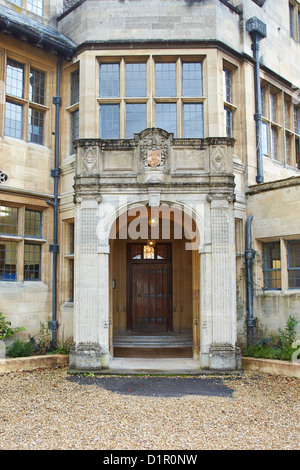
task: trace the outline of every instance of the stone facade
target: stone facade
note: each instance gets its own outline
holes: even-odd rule
[[[154,209],[160,209],[159,227],[167,220],[172,209],[171,225],[182,229],[188,237],[196,236],[190,253],[181,247],[185,244],[173,234],[167,241],[172,245],[173,266],[172,270],[174,332],[192,335],[192,356],[203,368],[234,370],[240,368],[240,348],[247,343],[250,305],[245,273],[246,255],[246,221],[252,215],[251,249],[256,256],[252,260],[253,282],[253,314],[256,326],[274,331],[284,326],[290,314],[299,320],[300,291],[299,280],[299,115],[299,2],[277,0],[133,1],[97,0],[37,2],[34,12],[25,0],[18,6],[7,0],[0,0],[0,200],[2,209],[0,237],[0,310],[17,326],[26,326],[22,338],[38,334],[40,322],[49,322],[58,342],[73,336],[76,345],[70,359],[72,369],[93,370],[107,368],[114,356],[114,340],[118,334],[126,334],[127,303],[126,244],[133,240],[130,228],[143,224]],[[156,95],[156,64],[173,64],[176,89],[170,96]],[[118,65],[118,91],[105,97],[101,90],[101,65]],[[127,94],[127,64],[143,64],[144,93]],[[196,64],[201,73],[201,86],[196,93],[185,95],[183,80],[186,64]],[[118,109],[118,136],[102,136],[101,108]],[[44,73],[43,104],[32,98],[31,81],[34,69]],[[165,103],[176,112],[172,130],[158,125],[158,109]],[[186,105],[193,105],[200,123],[195,135],[186,134]],[[8,102],[22,109],[22,135],[12,130],[14,119],[7,116]],[[128,105],[141,105],[143,125],[136,121],[132,134],[128,134]],[[26,216],[30,222],[33,213],[41,214],[42,225],[39,236],[27,234]],[[39,262],[28,262],[36,278],[28,279],[24,246],[40,252]],[[10,86],[9,66],[22,72],[22,96]],[[32,109],[37,113],[35,124],[40,133],[38,144],[33,137]],[[16,230],[8,213],[13,214],[12,208],[18,209]]]

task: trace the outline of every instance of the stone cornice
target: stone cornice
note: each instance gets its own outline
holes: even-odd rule
[[[247,196],[251,196],[257,194],[268,191],[273,191],[295,186],[300,186],[300,176],[295,176],[297,177],[286,178],[288,179],[274,181],[272,182],[268,182],[261,184],[251,186],[247,188],[246,194]]]

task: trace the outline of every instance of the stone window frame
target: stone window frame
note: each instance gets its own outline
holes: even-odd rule
[[[291,253],[290,247],[292,243],[296,243],[300,245],[300,240],[296,240],[288,240],[287,243],[287,256],[288,262],[287,260],[288,278],[288,288],[292,290],[298,289],[299,291],[300,287],[300,284],[299,287],[292,287],[291,285],[292,279],[290,282],[290,273],[294,273],[297,274],[297,280],[299,283],[300,275],[300,266],[291,266],[292,263],[290,261],[292,257],[291,258],[290,251]],[[299,259],[297,256],[297,260]]]
[[[293,103],[293,98],[285,93],[284,98],[284,131],[285,147],[285,164],[289,167],[300,169],[300,106]]]
[[[156,127],[156,104],[161,103],[175,103],[177,112],[177,138],[183,138],[183,114],[184,104],[194,104],[201,103],[203,106],[202,110],[203,120],[203,137],[205,137],[206,131],[206,108],[206,96],[186,97],[182,95],[182,62],[200,62],[202,65],[202,95],[205,95],[205,57],[203,54],[195,55],[164,55],[152,53],[151,55],[125,56],[121,56],[98,57],[97,98],[97,102],[100,110],[101,104],[118,104],[120,107],[120,139],[126,139],[126,103],[147,104],[147,127]],[[176,96],[172,97],[159,97],[155,96],[155,64],[158,62],[176,62]],[[147,97],[125,97],[126,88],[125,81],[126,67],[126,63],[141,63],[146,62],[147,90]],[[105,98],[100,96],[100,63],[120,63],[120,97]],[[99,114],[99,124],[98,126],[100,138],[100,111]]]
[[[80,101],[80,68],[78,63],[68,69],[68,91],[66,96],[67,104],[66,111],[69,116],[68,120],[69,122],[69,133],[68,131],[70,141],[69,144],[69,154],[74,156],[75,152],[73,141],[79,138],[79,125]],[[79,82],[78,87],[78,101],[73,101],[73,96],[74,78],[77,73]],[[73,132],[77,129],[77,133]]]
[[[289,10],[289,32],[290,38],[294,40],[299,43],[300,43],[300,5],[298,1],[294,0],[289,0],[288,6]]]
[[[235,73],[238,68],[234,65],[224,60],[223,63],[223,89],[224,111],[224,133],[225,137],[230,137],[231,139],[234,135],[234,115],[238,107],[234,104],[237,99],[235,89]],[[226,74],[230,76],[230,97],[227,95],[226,88]],[[230,127],[228,133],[227,120],[228,115],[230,120]]]
[[[256,244],[258,251],[254,261],[254,268],[255,276],[254,287],[259,294],[259,289],[266,294],[279,294],[292,295],[299,291],[300,293],[300,288],[296,287],[291,287],[289,284],[289,242],[300,242],[300,239],[294,236],[289,236],[287,237],[276,237],[256,240]],[[280,255],[280,262],[281,284],[280,288],[266,288],[264,282],[264,258],[263,249],[264,245],[269,243],[279,243]]]
[[[38,282],[43,280],[42,269],[43,246],[46,244],[46,239],[43,238],[43,216],[44,208],[18,203],[13,203],[5,201],[0,201],[0,207],[8,207],[18,209],[17,222],[17,234],[0,233],[0,242],[9,242],[17,244],[16,255],[17,257],[16,278],[10,279],[2,279],[0,282],[8,281],[24,283],[25,282]],[[25,256],[25,246],[30,246],[39,247],[39,274],[38,278],[30,279],[26,279],[24,275],[25,266],[24,262]],[[25,211],[35,212],[40,213],[40,230],[38,235],[27,235],[25,228]]]
[[[282,93],[280,89],[265,81],[262,81],[261,86],[262,119],[263,137],[263,154],[274,161],[278,162],[285,163],[285,158],[283,158],[285,154],[282,149],[282,133],[281,133],[283,122],[282,116],[283,110]]]
[[[4,138],[15,138],[23,141],[29,144],[41,145],[45,147],[49,147],[51,142],[49,134],[50,126],[48,116],[50,113],[50,98],[48,78],[49,73],[49,69],[45,67],[41,67],[40,63],[27,59],[9,51],[7,51],[4,58],[4,76],[3,76],[5,84],[5,104],[10,103],[17,106],[22,110],[21,131],[21,135],[18,137],[11,137],[5,133],[5,105],[3,108],[3,123],[0,131]],[[9,59],[23,67],[23,85],[22,96],[7,93],[7,67]],[[45,82],[44,89],[44,105],[31,99],[30,92],[30,79],[32,71],[43,73]],[[42,119],[42,132],[37,139],[32,138],[38,134],[30,132],[30,111],[36,114],[37,118],[39,114],[39,119]]]
[[[262,259],[263,281],[263,290],[281,290],[282,285],[281,274],[281,260],[280,241],[275,241],[269,242],[262,242]],[[274,249],[276,244],[279,252],[279,259],[274,259],[275,263],[280,263],[274,265],[271,267],[266,267],[266,249],[269,247]],[[271,274],[271,279],[267,281],[267,279]],[[269,284],[270,280],[272,284]]]
[[[63,244],[65,265],[65,269],[66,289],[65,294],[67,298],[67,302],[74,302],[74,277],[75,273],[74,266],[74,260],[75,238],[75,226],[74,219],[65,219],[64,222],[64,239]]]
[[[35,15],[42,17],[44,16],[45,8],[45,0],[9,0],[11,3],[32,13]]]

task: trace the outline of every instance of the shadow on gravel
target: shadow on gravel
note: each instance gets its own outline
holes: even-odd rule
[[[204,378],[166,377],[102,377],[74,376],[68,377],[69,381],[83,386],[94,385],[121,395],[133,395],[159,397],[181,397],[189,395],[214,396],[231,398],[234,391],[224,384],[221,378]]]

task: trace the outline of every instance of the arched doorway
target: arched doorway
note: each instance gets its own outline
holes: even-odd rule
[[[145,206],[140,206],[123,213],[115,222],[114,235],[110,240],[111,251],[110,260],[110,316],[111,320],[110,341],[110,349],[112,357],[191,357],[198,358],[200,347],[200,265],[198,251],[189,249],[191,237],[188,231],[195,228],[193,221],[185,216],[185,231],[182,211],[165,205],[155,209]]]

